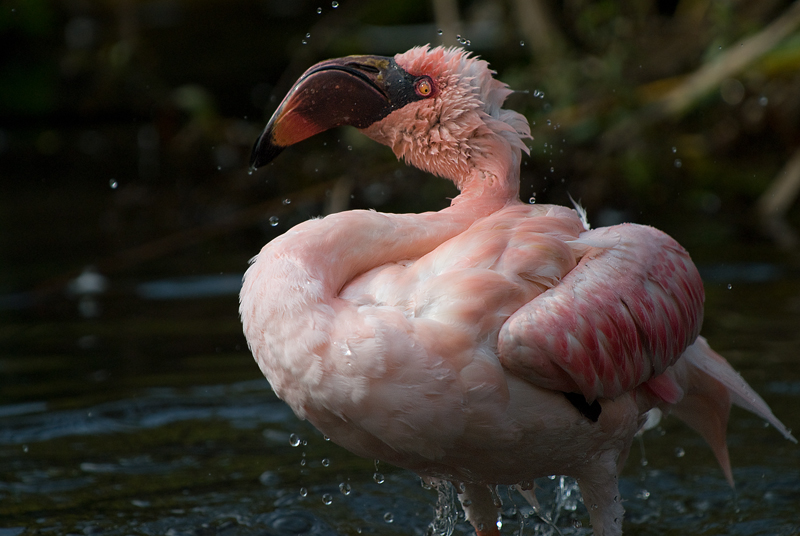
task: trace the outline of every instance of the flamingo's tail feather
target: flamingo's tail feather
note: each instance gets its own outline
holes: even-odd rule
[[[725,359],[711,349],[703,337],[698,337],[697,341],[684,352],[683,357],[690,366],[687,371],[685,394],[673,409],[674,414],[698,432],[711,447],[729,483],[733,487],[733,481],[726,441],[726,429],[731,403],[735,404],[763,418],[771,424],[789,440],[797,442],[788,429],[778,420],[764,401],[728,363]]]
[[[712,350],[703,337],[698,337],[697,341],[685,351],[683,356],[695,367],[701,370],[724,385],[730,396],[731,402],[763,418],[778,430],[788,440],[797,443],[797,439],[792,435],[790,430],[774,415],[766,403],[728,363],[724,358]]]
[[[734,486],[726,440],[726,430],[731,404],[731,397],[725,385],[699,367],[688,367],[683,397],[672,409],[673,414],[682,420],[702,436],[710,446],[729,484]]]

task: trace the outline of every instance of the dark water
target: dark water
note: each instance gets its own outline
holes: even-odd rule
[[[424,534],[434,515],[437,491],[424,489],[413,474],[354,456],[327,441],[276,399],[247,352],[236,313],[239,273],[208,273],[158,278],[130,275],[100,279],[87,273],[66,292],[39,302],[28,292],[3,296],[0,419],[0,536],[23,534],[261,534]],[[644,436],[641,448],[635,447],[621,484],[626,503],[626,534],[696,534],[787,535],[800,533],[800,449],[751,415],[734,408],[728,435],[737,490],[730,490],[701,438],[670,417]],[[708,290],[705,332],[712,344],[738,368],[790,428],[800,429],[800,278],[788,263],[752,261],[743,249],[739,259],[700,263]],[[522,521],[528,534],[548,532],[519,496],[501,489],[507,534],[517,534]],[[562,534],[588,534],[586,511],[573,501],[561,506],[559,525]],[[557,481],[543,480],[540,498],[547,508],[554,508]],[[456,533],[470,532],[460,520]]]

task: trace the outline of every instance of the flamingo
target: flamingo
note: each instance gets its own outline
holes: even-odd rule
[[[741,376],[699,336],[705,295],[700,277],[686,250],[666,234],[648,226],[625,224],[591,230],[581,211],[559,206],[523,203],[519,199],[520,161],[531,131],[523,115],[500,107],[512,90],[494,78],[488,63],[460,49],[424,46],[391,57],[352,56],[324,61],[308,69],[284,98],[252,149],[252,169],[266,165],[288,146],[333,127],[351,124],[413,166],[453,181],[461,192],[443,211],[394,215],[358,209],[305,221],[270,242],[252,260],[243,280],[239,306],[244,332],[256,362],[279,398],[333,441],[356,454],[409,469],[430,482],[454,482],[466,517],[479,536],[498,536],[498,507],[492,497],[496,485],[516,485],[534,505],[530,482],[541,476],[568,475],[577,480],[595,536],[621,535],[623,510],[617,479],[633,441],[652,409],[673,413],[704,436],[729,482],[733,483],[725,437],[731,402],[764,418],[790,440],[797,441]]]

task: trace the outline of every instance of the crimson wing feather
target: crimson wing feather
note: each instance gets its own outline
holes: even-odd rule
[[[543,293],[516,311],[501,328],[498,340],[498,353],[503,366],[536,385],[549,389],[582,393],[590,403],[598,398],[615,398],[660,374],[677,360],[688,346],[697,338],[702,323],[704,294],[701,279],[687,252],[669,236],[653,228],[634,224],[624,224],[583,233],[578,241],[587,244],[587,251],[573,270],[556,286]]]

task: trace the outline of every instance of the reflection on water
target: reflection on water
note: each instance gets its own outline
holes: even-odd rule
[[[137,292],[143,299],[173,299],[196,298],[225,295],[238,295],[242,282],[243,274],[227,274],[187,277],[146,282],[137,285]]]

